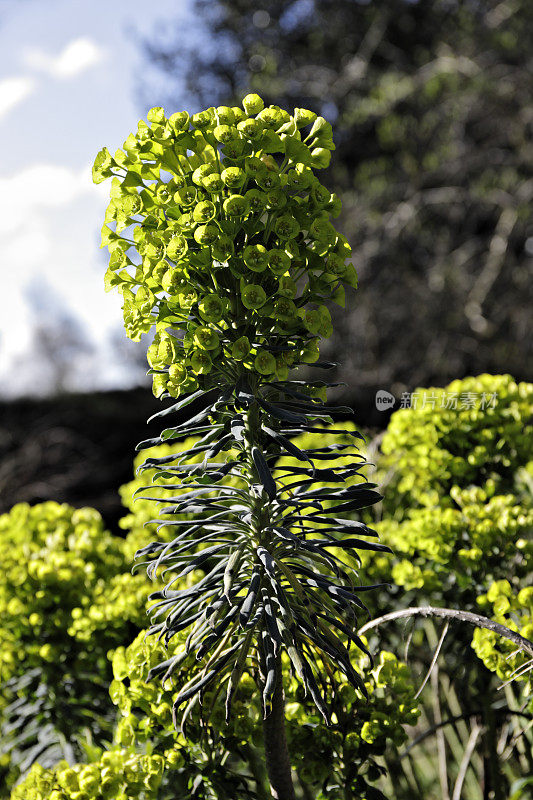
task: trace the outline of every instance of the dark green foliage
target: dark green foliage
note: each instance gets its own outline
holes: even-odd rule
[[[147,557],[149,575],[168,570],[172,576],[166,587],[152,595],[152,632],[168,643],[177,633],[190,626],[187,651],[201,663],[198,669],[181,688],[174,704],[175,712],[186,702],[192,707],[210,684],[227,682],[227,714],[242,671],[251,664],[262,671],[264,713],[268,715],[276,678],[277,654],[285,648],[296,673],[328,723],[330,716],[324,685],[334,689],[333,673],[337,670],[365,694],[362,677],[352,668],[349,651],[334,632],[335,628],[366,652],[365,646],[353,633],[357,628],[357,610],[365,611],[358,584],[357,576],[338,554],[342,550],[389,550],[385,546],[349,536],[355,525],[343,516],[375,503],[380,497],[371,483],[344,483],[365,466],[356,450],[354,432],[352,445],[335,444],[326,427],[336,409],[326,407],[295,381],[264,383],[252,377],[220,390],[220,397],[200,415],[210,419],[210,428],[189,453],[180,450],[160,474],[175,476],[176,486],[167,485],[164,515],[172,515],[176,537],[169,543],[152,543],[138,553],[139,558]],[[311,431],[324,433],[325,446],[303,451],[290,445],[288,436]],[[152,670],[151,677],[170,678],[183,664],[183,653]],[[275,466],[286,452],[298,454],[298,465]],[[225,443],[221,453],[212,454],[211,427],[217,427],[217,441]],[[330,678],[317,672],[317,655],[331,664]],[[185,588],[175,589],[176,581],[194,572],[199,578]],[[339,449],[354,459],[355,467],[337,465]],[[194,419],[179,432],[190,436],[198,429]],[[315,477],[314,459],[331,465]],[[361,523],[356,529],[359,534],[374,537],[374,532]],[[198,453],[205,454],[201,464],[195,459]],[[146,468],[153,469],[153,459],[147,459]],[[173,488],[182,492],[173,498]],[[321,485],[327,476],[328,489]]]
[[[183,81],[194,105],[227,102],[248,90],[257,91],[269,102],[312,109],[335,122],[337,151],[324,182],[343,199],[342,226],[352,246],[361,284],[358,308],[338,317],[331,351],[342,355],[342,375],[358,398],[373,398],[377,386],[398,393],[418,385],[441,385],[455,378],[482,372],[510,372],[518,379],[529,379],[526,354],[531,352],[526,328],[531,302],[530,288],[532,195],[531,186],[530,54],[533,48],[533,6],[528,0],[469,3],[453,0],[358,2],[354,0],[266,0],[259,5],[248,0],[195,0],[194,26],[203,25],[204,36],[191,38],[184,24],[174,30],[168,19],[162,37],[153,36],[146,45],[147,59],[159,68],[158,89],[141,84],[148,97],[158,90],[161,99],[184,103]]]

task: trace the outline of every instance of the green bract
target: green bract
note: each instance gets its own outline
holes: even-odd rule
[[[256,94],[248,94],[243,100],[242,104],[246,114],[251,115],[257,114],[261,112],[264,107],[264,103],[262,99]]]
[[[255,357],[275,331],[279,345],[296,352],[305,348],[313,336],[331,336],[331,325],[321,311],[312,325],[286,305],[268,305],[265,300],[281,294],[292,300],[299,311],[311,313],[327,300],[344,303],[339,280],[353,286],[355,280],[346,263],[351,249],[330,223],[330,194],[316,178],[311,167],[319,148],[332,148],[331,125],[310,111],[298,108],[293,116],[276,106],[265,107],[259,96],[250,94],[243,101],[243,109],[226,107],[208,109],[190,117],[185,111],[166,116],[162,108],[153,109],[114,157],[104,147],[95,160],[94,177],[98,182],[112,176],[111,200],[102,234],[102,244],[109,246],[110,258],[105,287],[118,289],[124,297],[124,318],[127,335],[136,340],[155,326],[161,338],[165,331],[173,331],[178,346],[165,345],[156,356],[152,346],[149,351],[150,366],[160,371],[153,376],[154,394],[176,397],[195,388],[208,388],[244,371],[255,374]],[[185,336],[191,318],[199,325],[216,322],[221,349],[210,366],[198,350],[212,349]],[[234,358],[232,345],[244,334],[251,343],[250,360]],[[246,311],[262,310],[246,317],[246,330],[239,330],[244,307]],[[170,383],[163,374],[179,363]],[[286,282],[304,274],[308,281]],[[181,377],[191,375],[187,388]]]
[[[249,245],[244,249],[243,256],[243,260],[247,267],[255,272],[261,272],[267,267],[267,249],[262,245]]]
[[[264,290],[260,285],[254,284],[246,284],[241,291],[241,297],[243,305],[250,310],[261,308],[266,303],[266,294]]]
[[[233,358],[237,360],[243,360],[247,357],[250,352],[250,343],[247,337],[243,336],[233,343],[231,353]]]
[[[257,372],[263,375],[272,374],[276,369],[276,360],[272,354],[267,351],[260,351],[255,358],[254,365]]]
[[[208,327],[204,326],[205,327],[198,327],[194,333],[194,338],[197,345],[201,348],[207,350],[216,350],[219,346],[219,338],[216,332]]]

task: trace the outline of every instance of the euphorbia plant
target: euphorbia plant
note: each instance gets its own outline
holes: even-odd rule
[[[325,407],[326,381],[298,379],[292,371],[305,363],[326,369],[332,365],[319,361],[319,340],[333,333],[328,301],[344,304],[344,284],[357,285],[348,243],[329,221],[340,212],[340,201],[321,184],[312,170],[328,166],[333,148],[331,125],[311,111],[297,108],[292,115],[276,106],[265,108],[258,95],[247,95],[241,107],[210,108],[190,117],[185,111],[166,117],[162,108],[153,108],[113,157],[105,148],[95,159],[94,180],[113,178],[102,243],[111,251],[106,283],[123,293],[125,329],[133,340],[156,328],[148,354],[156,397],[180,399],[154,416],[166,417],[194,402],[201,408],[192,418],[139,445],[140,449],[187,436],[198,437],[192,448],[159,458],[147,458],[140,470],[155,470],[153,481],[164,480],[168,496],[160,526],[171,526],[172,536],[143,548],[137,555],[151,576],[169,573],[167,586],[153,595],[151,631],[167,643],[178,632],[188,628],[187,652],[168,659],[152,670],[152,678],[175,681],[180,689],[173,711],[176,723],[199,704],[205,720],[222,687],[229,716],[232,696],[244,672],[254,677],[262,694],[266,761],[273,797],[295,797],[284,732],[282,652],[329,725],[331,701],[341,672],[364,696],[365,683],[350,661],[350,644],[367,651],[356,633],[358,611],[365,608],[353,563],[355,550],[387,550],[371,539],[375,532],[353,518],[353,512],[380,500],[373,484],[367,484],[353,431],[351,444],[331,442],[302,451],[290,439],[303,432],[324,433],[334,414],[349,414],[351,409]],[[186,658],[198,663],[192,677],[180,686],[180,669]],[[201,703],[209,690],[210,704]]]

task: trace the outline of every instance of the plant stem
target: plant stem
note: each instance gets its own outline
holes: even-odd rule
[[[285,730],[285,716],[281,656],[279,652],[276,659],[276,684],[271,703],[271,712],[263,721],[263,732],[266,766],[272,797],[278,800],[295,800],[295,792],[292,777]],[[259,441],[260,421],[260,413],[257,403],[253,403],[245,416],[246,448],[248,470],[250,481],[254,482],[256,471],[251,454],[252,446]],[[263,502],[257,500],[251,503],[252,528],[259,544],[262,540],[262,529],[268,517],[268,506],[264,506]],[[260,654],[261,670],[264,674],[264,660]]]
[[[474,721],[470,736],[462,758],[453,791],[452,800],[461,800],[462,791],[468,768],[471,763],[471,758],[475,748],[478,739],[483,729]]]
[[[282,681],[281,660],[278,654],[276,687],[272,699],[272,711],[263,721],[263,730],[266,764],[272,795],[277,800],[295,800],[295,793],[292,778],[285,728],[284,698]]]

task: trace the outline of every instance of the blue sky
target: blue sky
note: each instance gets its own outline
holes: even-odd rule
[[[105,0],[3,0],[0,4],[0,165],[0,283],[2,290],[0,310],[0,393],[5,396],[36,393],[45,394],[52,389],[51,374],[35,351],[34,326],[54,325],[61,308],[78,322],[91,345],[91,352],[74,358],[65,384],[68,389],[102,389],[130,385],[140,379],[121,349],[110,342],[121,330],[120,296],[103,293],[104,252],[99,250],[99,234],[108,191],[107,185],[93,186],[89,172],[96,152],[105,144],[111,151],[120,146],[141,115],[135,89],[143,63],[137,39],[138,34],[149,35],[168,18],[189,21],[187,1]]]

